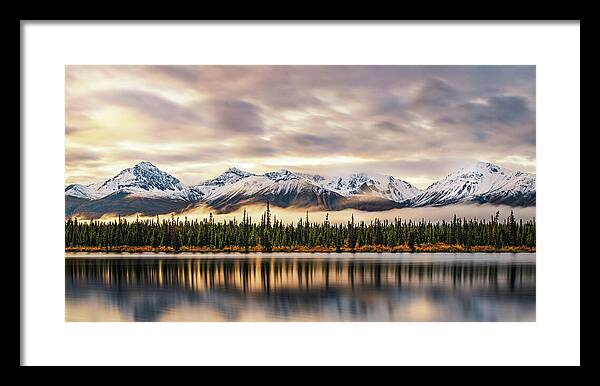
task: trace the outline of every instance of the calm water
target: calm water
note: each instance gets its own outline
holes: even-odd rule
[[[536,291],[536,275],[535,254],[286,254],[144,255],[106,255],[68,254],[65,261],[65,319],[69,321],[371,321],[535,321]]]

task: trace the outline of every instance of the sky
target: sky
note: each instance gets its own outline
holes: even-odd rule
[[[359,172],[387,174],[407,181],[421,188],[454,171],[478,161],[492,162],[511,169],[535,173],[535,66],[127,66],[76,66],[65,66],[65,182],[85,184],[104,180],[141,161],[148,161],[190,185],[215,177],[231,166],[256,173],[283,169],[329,176]]]

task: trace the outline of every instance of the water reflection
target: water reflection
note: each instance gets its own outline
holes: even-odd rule
[[[115,320],[138,321],[535,321],[535,257],[523,260],[490,258],[432,259],[422,255],[415,259],[395,258],[389,255],[374,259],[355,254],[351,259],[325,254],[320,256],[283,258],[279,257],[251,256],[162,259],[126,258],[95,259],[69,258],[65,259],[66,281],[66,321],[108,321]]]

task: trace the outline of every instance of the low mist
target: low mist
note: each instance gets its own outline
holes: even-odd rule
[[[452,219],[454,215],[461,218],[474,219],[488,219],[498,211],[502,220],[509,216],[511,209],[517,219],[529,220],[535,217],[536,207],[513,207],[501,205],[479,204],[469,204],[465,205],[452,205],[440,207],[406,208],[375,212],[368,212],[351,209],[347,209],[339,211],[329,211],[308,210],[309,222],[323,222],[327,214],[330,223],[345,223],[350,220],[353,214],[355,222],[365,221],[370,222],[376,218],[392,220],[398,217],[404,220],[418,221],[422,219],[433,222]],[[208,218],[211,213],[216,221],[230,220],[235,219],[242,221],[244,209],[254,222],[259,222],[266,209],[266,205],[249,205],[232,212],[225,214],[217,214],[210,208],[201,206],[182,213],[172,214],[163,214],[158,216],[160,220],[174,218],[193,220],[202,220]],[[297,222],[301,218],[306,218],[307,209],[293,208],[282,208],[271,206],[271,216],[286,223]],[[128,216],[121,216],[122,219],[133,220],[156,219],[156,216],[132,215]],[[111,221],[116,219],[117,215],[106,215],[101,217],[99,221]]]

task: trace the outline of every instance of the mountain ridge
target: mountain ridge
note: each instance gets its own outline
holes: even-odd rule
[[[535,206],[535,174],[512,170],[487,162],[479,161],[472,165],[449,174],[424,189],[420,189],[406,181],[390,175],[360,172],[330,177],[281,169],[263,174],[257,174],[232,167],[217,176],[194,185],[186,185],[175,177],[161,170],[149,161],[142,161],[130,168],[124,169],[112,178],[88,185],[70,184],[65,187],[66,216],[81,214],[95,216],[110,213],[131,214],[134,209],[146,214],[163,214],[165,210],[175,211],[199,205],[207,205],[217,211],[227,213],[245,205],[269,201],[275,206],[308,208],[313,207],[325,210],[353,209],[375,211],[406,207],[441,206],[462,203],[490,203],[517,206]]]

